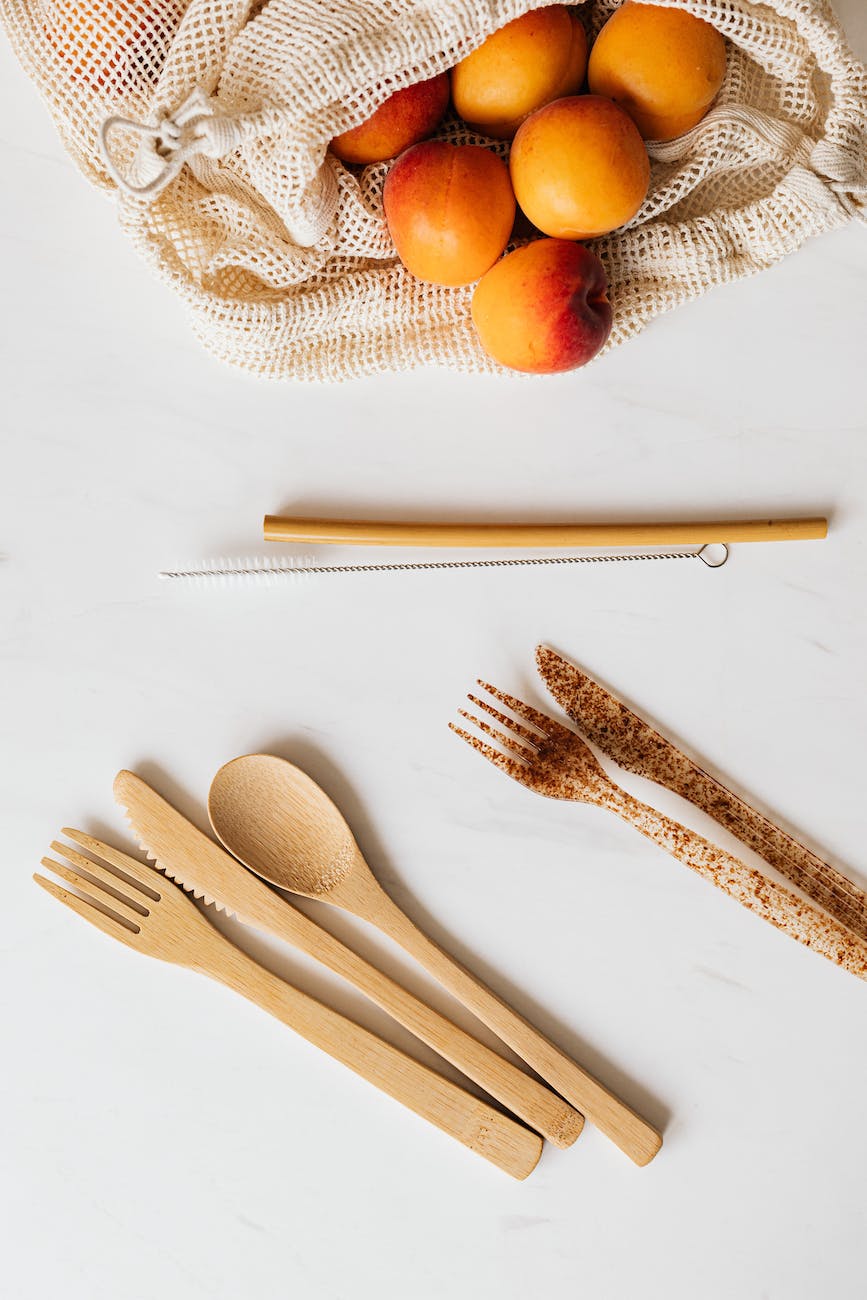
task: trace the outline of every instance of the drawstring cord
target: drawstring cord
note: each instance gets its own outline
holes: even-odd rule
[[[278,132],[282,124],[280,111],[261,107],[257,112],[234,116],[226,112],[218,101],[196,87],[172,115],[160,114],[154,123],[142,123],[116,114],[104,120],[99,131],[99,145],[106,168],[120,191],[134,198],[148,200],[155,198],[177,177],[184,165],[198,157],[217,159],[227,157],[246,141]],[[332,167],[323,167],[304,192],[292,213],[283,215],[288,237],[303,248],[313,246],[324,237],[331,224],[338,202],[337,180]],[[123,172],[112,150],[112,139],[117,132],[139,137],[140,145],[132,163],[131,174]]]
[[[237,121],[224,113],[216,100],[205,95],[201,88],[194,88],[173,115],[161,115],[154,124],[143,123],[118,115],[109,116],[100,124],[99,141],[101,153],[109,174],[119,188],[131,196],[142,198],[155,197],[178,175],[185,163],[199,155],[215,158],[223,157],[237,148],[243,137]],[[136,168],[150,177],[138,185],[121,171],[112,150],[112,137],[117,131],[140,136],[141,145],[136,158]]]

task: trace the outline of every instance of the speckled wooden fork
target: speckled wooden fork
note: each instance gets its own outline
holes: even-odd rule
[[[478,685],[516,716],[511,717],[478,696],[468,696],[473,704],[500,724],[498,728],[462,709],[460,715],[509,752],[504,754],[457,725],[449,724],[465,741],[518,782],[548,797],[594,804],[616,813],[681,861],[768,922],[862,979],[867,979],[867,945],[839,921],[680,824],[631,796],[608,777],[583,739],[546,714],[480,680]]]

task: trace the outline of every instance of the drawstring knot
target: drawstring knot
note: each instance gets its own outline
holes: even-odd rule
[[[823,140],[814,147],[811,160],[813,168],[825,178],[829,187],[849,214],[867,225],[867,155],[852,148],[848,148],[832,140]]]
[[[199,155],[220,159],[233,151],[242,140],[237,121],[225,113],[216,100],[208,96],[199,88],[195,88],[172,115],[162,114],[152,123],[143,123],[118,115],[110,116],[102,122],[99,132],[100,150],[109,174],[119,188],[135,198],[155,197],[178,175],[185,163]],[[121,171],[112,148],[112,136],[119,132],[140,136],[140,144],[133,166],[134,175],[143,178],[139,183]]]

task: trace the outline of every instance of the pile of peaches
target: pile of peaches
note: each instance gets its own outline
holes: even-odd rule
[[[681,10],[625,0],[603,27],[590,51],[581,18],[564,4],[533,10],[500,28],[449,72],[394,93],[368,120],[331,141],[332,152],[347,164],[366,165],[393,159],[383,191],[385,217],[398,256],[407,270],[424,282],[450,286],[476,284],[471,315],[483,349],[497,362],[520,371],[548,373],[572,369],[589,361],[603,347],[613,323],[604,269],[598,257],[579,241],[600,237],[631,221],[644,202],[651,177],[645,139],[671,140],[700,122],[722,85],[726,64],[725,40],[713,26]],[[429,140],[451,105],[470,129],[493,140],[512,140],[507,164],[490,148]],[[502,256],[513,237],[518,208],[538,236]]]

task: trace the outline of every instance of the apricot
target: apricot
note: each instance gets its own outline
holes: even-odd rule
[[[510,253],[484,274],[472,296],[472,317],[483,348],[490,357],[510,368],[533,373],[553,373],[580,367],[597,354],[609,336],[612,320],[605,271],[598,257],[585,247],[569,240],[540,239]]]
[[[626,1],[609,19],[598,36],[590,56],[588,74],[590,91],[614,99],[628,112],[646,139],[670,140],[695,126],[708,110],[724,80],[726,68],[725,38],[709,23],[685,11]]]
[[[498,258],[509,240],[515,216],[515,201],[506,165],[492,151],[476,145],[453,145],[437,141],[427,141],[408,148],[392,165],[384,183],[383,198],[386,221],[399,258],[407,269],[421,280],[444,285],[463,285],[478,279]]]
[[[554,5],[529,12],[513,20],[494,33],[478,48],[457,64],[452,71],[452,97],[456,112],[470,125],[484,134],[497,138],[511,138],[523,120],[536,109],[561,96],[577,92],[583,83],[587,62],[587,38],[580,20],[562,5]]]
[[[366,121],[334,138],[329,146],[339,159],[354,164],[367,164],[382,161],[394,157],[410,146],[430,135],[440,123],[448,107],[450,94],[448,73],[442,73],[434,78],[411,85],[393,93]]]
[[[629,221],[639,209],[649,188],[650,162],[640,133],[628,114],[611,100],[593,95],[560,98],[535,112],[520,126],[512,146],[510,164],[512,181],[518,204],[532,223],[548,236],[570,239],[583,239],[601,236]]]

